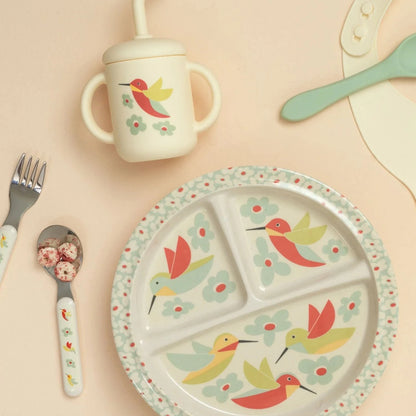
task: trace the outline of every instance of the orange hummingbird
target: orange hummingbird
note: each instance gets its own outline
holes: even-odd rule
[[[300,328],[295,328],[289,331],[286,336],[286,347],[276,361],[276,363],[281,359],[286,352],[290,349],[309,354],[323,354],[331,352],[343,346],[352,336],[355,331],[354,327],[346,328],[332,328],[335,320],[335,310],[332,303],[329,299],[320,313],[313,305],[309,305],[309,315],[308,330]]]
[[[298,379],[294,375],[288,374],[284,374],[275,379],[272,373],[266,358],[261,361],[259,370],[246,361],[244,363],[244,373],[248,381],[256,388],[247,392],[240,396],[230,399],[240,406],[251,409],[265,409],[277,405],[286,400],[295,392],[300,388],[314,394],[315,392],[302,385]]]
[[[288,260],[298,265],[306,267],[316,267],[326,265],[308,246],[320,240],[326,231],[327,225],[310,228],[310,216],[307,212],[297,225],[292,230],[288,222],[283,219],[279,218],[272,219],[266,226],[247,229],[247,231],[258,230],[266,230],[270,240],[274,247]]]
[[[161,118],[168,118],[170,116],[164,107],[159,102],[167,99],[171,96],[173,89],[162,89],[162,78],[159,78],[155,83],[148,87],[146,82],[141,79],[135,79],[128,84],[121,83],[118,85],[129,86],[136,102],[145,112],[153,116]]]

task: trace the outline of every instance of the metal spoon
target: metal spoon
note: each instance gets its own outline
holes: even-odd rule
[[[300,121],[312,116],[339,100],[348,96],[353,93],[377,83],[393,78],[410,77],[416,77],[416,33],[404,39],[400,44],[386,59],[371,67],[352,76],[331,84],[318,88],[304,92],[293,97],[286,102],[281,111],[281,116],[290,121]]]
[[[65,393],[69,396],[74,397],[78,396],[82,391],[83,387],[78,334],[75,303],[72,295],[70,282],[75,275],[66,277],[66,281],[58,279],[55,273],[56,265],[52,263],[47,265],[41,266],[54,278],[58,285],[58,292],[56,309],[58,324],[60,349],[63,383]],[[40,235],[37,242],[38,257],[41,249],[49,248],[56,249],[57,254],[57,246],[64,243],[72,243],[77,247],[75,259],[71,259],[67,262],[73,265],[77,273],[82,264],[83,256],[83,250],[79,239],[75,233],[67,227],[59,225],[52,225],[43,230]],[[62,260],[69,260],[65,258]]]

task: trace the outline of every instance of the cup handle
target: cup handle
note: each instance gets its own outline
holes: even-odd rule
[[[105,143],[110,144],[114,144],[114,137],[112,132],[108,132],[99,127],[94,118],[92,111],[92,102],[95,92],[99,86],[106,84],[104,73],[99,73],[90,80],[85,87],[82,94],[81,103],[81,111],[84,122],[90,132],[97,138]]]
[[[191,62],[187,62],[187,67],[190,72],[195,72],[199,74],[206,79],[211,89],[213,100],[212,106],[209,112],[206,117],[199,121],[195,121],[195,129],[197,133],[205,130],[211,126],[215,121],[218,117],[221,106],[221,94],[218,82],[212,73],[208,69],[201,65]]]

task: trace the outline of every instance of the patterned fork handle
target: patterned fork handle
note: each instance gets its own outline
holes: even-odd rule
[[[3,225],[0,229],[0,283],[3,276],[6,268],[13,248],[16,241],[17,235],[17,229],[10,225]]]

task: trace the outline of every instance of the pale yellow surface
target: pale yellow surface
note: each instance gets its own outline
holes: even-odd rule
[[[202,174],[225,166],[251,164],[284,167],[312,176],[343,193],[360,208],[374,226],[383,240],[394,265],[400,292],[400,323],[397,341],[387,369],[376,389],[357,412],[357,416],[398,414],[413,415],[416,379],[415,322],[416,271],[414,264],[416,249],[416,207],[413,197],[403,185],[386,171],[369,152],[357,129],[347,99],[309,120],[295,125],[279,120],[278,113],[285,100],[297,93],[343,77],[339,36],[352,1],[214,0],[147,0],[148,27],[154,35],[174,38],[186,44],[189,58],[210,68],[220,81],[223,97],[223,108],[217,123],[199,138],[199,143],[192,153],[182,158],[130,165],[120,159],[112,146],[102,144],[89,134],[82,122],[79,107],[81,90],[92,75],[102,70],[101,55],[110,45],[132,38],[134,30],[130,0],[2,1],[0,16],[1,64],[0,90],[1,218],[8,212],[8,185],[18,156],[24,151],[38,155],[49,163],[44,193],[36,204],[23,218],[14,252],[0,289],[0,416],[49,415],[151,416],[155,414],[140,397],[125,375],[113,344],[110,320],[110,297],[114,272],[122,249],[138,221],[159,200],[174,188]],[[81,397],[70,400],[62,391],[55,315],[56,284],[36,265],[35,242],[41,230],[52,223],[62,223],[76,230],[84,243],[85,262],[73,286],[77,302],[85,388]],[[395,0],[382,23],[379,40],[380,54],[384,57],[406,36],[416,31],[416,2],[412,0]],[[195,76],[193,83],[198,118],[207,112],[210,102],[209,92],[203,81]],[[110,128],[103,88],[96,98],[96,112],[105,127]],[[402,80],[394,84],[416,102],[416,81]],[[392,137],[396,144],[400,147],[400,137]]]

